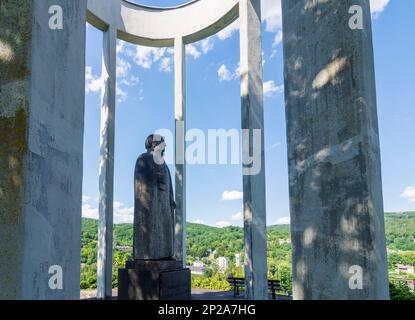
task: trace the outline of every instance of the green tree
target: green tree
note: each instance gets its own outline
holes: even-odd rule
[[[415,293],[410,290],[405,282],[392,280],[389,284],[390,294],[390,296],[391,300],[415,300]]]

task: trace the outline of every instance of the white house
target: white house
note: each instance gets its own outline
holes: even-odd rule
[[[194,261],[192,266],[188,266],[189,270],[190,268],[191,274],[201,275],[204,275],[206,269],[206,265],[201,261],[199,260],[195,260],[197,261]]]
[[[229,259],[225,257],[218,257],[217,259],[217,263],[219,271],[219,272],[223,273],[228,268],[229,264]]]
[[[414,266],[412,265],[405,265],[397,264],[395,271],[397,273],[401,272],[409,274],[415,274],[414,270]]]
[[[241,264],[241,256],[238,252],[236,255],[235,253],[235,263],[236,267],[237,267],[241,266],[242,262]]]

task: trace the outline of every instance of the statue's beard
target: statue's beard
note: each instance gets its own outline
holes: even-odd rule
[[[165,152],[165,148],[160,145],[159,145],[155,147],[154,146],[153,151],[154,153],[158,153],[159,155],[164,156]],[[161,149],[162,148],[164,149]]]
[[[161,165],[162,164],[164,163],[164,161],[165,145],[166,144],[162,143],[153,148],[153,153],[154,159],[156,163]]]

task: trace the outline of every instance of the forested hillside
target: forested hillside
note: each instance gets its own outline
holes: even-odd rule
[[[387,241],[387,247],[390,249],[406,251],[415,251],[415,212],[406,212],[402,213],[386,213],[385,216],[386,235]]]
[[[226,279],[227,275],[243,276],[242,266],[237,267],[235,256],[238,252],[243,260],[243,228],[233,226],[224,228],[218,228],[199,224],[187,223],[187,264],[192,265],[194,261],[201,260],[206,266],[206,272],[204,276],[192,276],[192,286],[216,289],[229,289]],[[415,265],[415,212],[408,212],[404,213],[385,213],[385,220],[389,266],[391,272],[397,263],[411,264]],[[281,279],[285,293],[291,293],[291,249],[289,225],[269,226],[267,230],[268,246],[268,278]],[[81,264],[81,289],[96,288],[97,221],[91,219],[83,219]],[[113,284],[117,287],[117,269],[124,266],[126,260],[131,258],[131,251],[133,230],[131,224],[122,224],[114,226],[114,265]],[[219,272],[215,260],[219,257],[226,257],[230,261],[228,270],[223,274]]]

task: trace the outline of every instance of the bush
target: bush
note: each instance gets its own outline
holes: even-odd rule
[[[88,282],[89,281],[84,280],[81,280],[80,283],[80,288],[81,290],[85,290],[90,288],[90,286]]]
[[[415,300],[415,293],[410,290],[405,282],[401,281],[394,281],[396,280],[389,282],[390,295],[390,299],[393,300]]]
[[[231,287],[224,276],[219,274],[216,274],[212,277],[200,276],[196,275],[192,275],[191,280],[191,287],[194,288],[206,289],[215,290],[229,290],[233,289]]]

